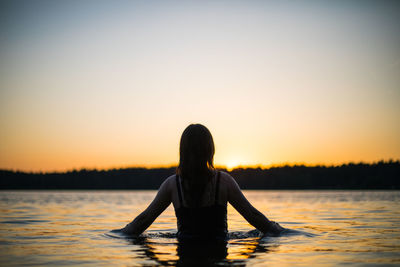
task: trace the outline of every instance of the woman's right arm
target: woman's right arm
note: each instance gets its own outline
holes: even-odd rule
[[[252,225],[260,231],[264,233],[269,233],[278,234],[285,229],[278,224],[278,223],[271,221],[259,211],[251,205],[251,204],[246,198],[241,191],[238,184],[236,182],[230,175],[226,175],[228,187],[228,200],[231,205]]]

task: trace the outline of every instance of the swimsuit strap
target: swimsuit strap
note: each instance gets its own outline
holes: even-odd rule
[[[178,193],[179,196],[180,206],[183,206],[183,204],[181,190],[179,179],[179,175],[176,175],[176,181]]]
[[[218,199],[219,187],[220,177],[220,173],[218,170],[217,177],[216,185],[215,200],[215,204],[218,204]]]

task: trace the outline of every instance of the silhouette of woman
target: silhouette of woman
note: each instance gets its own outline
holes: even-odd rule
[[[225,241],[227,237],[227,206],[228,202],[252,225],[265,234],[277,235],[284,230],[279,224],[269,220],[260,212],[250,204],[241,191],[237,183],[228,173],[215,170],[213,166],[214,144],[210,131],[204,126],[200,124],[191,124],[184,130],[180,142],[180,159],[176,174],[169,177],[162,184],[155,198],[147,208],[130,223],[119,231],[129,235],[139,235],[149,227],[152,223],[172,202],[175,210],[178,230],[177,235],[179,241],[202,240],[216,240]]]

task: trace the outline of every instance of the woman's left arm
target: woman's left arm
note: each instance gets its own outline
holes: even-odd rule
[[[161,213],[170,205],[171,201],[171,192],[169,184],[171,179],[166,179],[160,187],[158,192],[156,196],[149,206],[148,206],[146,210],[136,217],[132,222],[128,224],[123,228],[121,230],[122,233],[130,235],[139,235],[146,230]]]

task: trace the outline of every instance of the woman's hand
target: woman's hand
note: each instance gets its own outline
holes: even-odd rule
[[[133,221],[129,223],[123,228],[118,230],[122,233],[126,235],[128,235],[137,236],[141,234],[136,232],[138,231],[135,231],[134,222],[135,221]]]
[[[120,229],[122,233],[129,235],[131,235],[133,231],[132,226],[132,222],[130,223],[128,223],[124,228]]]
[[[269,234],[278,235],[283,231],[286,229],[284,228],[283,227],[279,225],[280,224],[274,221],[270,221],[269,229],[268,230],[266,234],[269,233]]]

